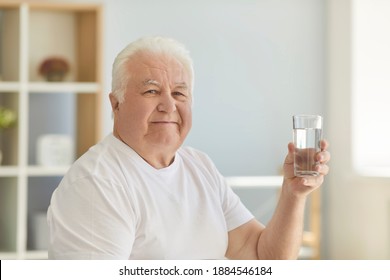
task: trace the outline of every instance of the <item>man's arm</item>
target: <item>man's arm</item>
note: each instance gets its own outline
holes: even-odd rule
[[[324,176],[328,173],[329,169],[326,164],[330,159],[330,155],[326,150],[329,144],[325,141],[321,141],[321,145],[322,151],[317,154],[317,159],[321,162],[317,168],[320,173],[320,176],[303,178],[294,176],[293,165],[294,145],[290,143],[288,147],[289,152],[284,163],[284,179],[280,198],[274,214],[266,228],[260,223],[254,219],[229,232],[228,236],[229,242],[226,257],[233,259],[297,259],[302,240],[305,206],[308,195],[323,183]]]

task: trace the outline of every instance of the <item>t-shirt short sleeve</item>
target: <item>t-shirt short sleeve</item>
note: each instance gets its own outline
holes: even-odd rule
[[[225,182],[225,193],[223,203],[223,208],[227,226],[227,230],[230,231],[240,226],[254,218],[253,214],[249,211],[241,201],[237,194],[235,194],[231,188]]]

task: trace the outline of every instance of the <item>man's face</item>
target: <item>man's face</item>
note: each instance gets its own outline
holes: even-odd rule
[[[110,99],[114,114],[114,134],[138,153],[146,159],[151,156],[161,157],[172,156],[184,141],[192,125],[192,112],[191,108],[192,100],[190,77],[184,66],[175,58],[165,55],[160,55],[144,52],[136,55],[130,59],[128,69],[130,78],[126,89],[124,102],[118,103],[115,97],[110,93]]]

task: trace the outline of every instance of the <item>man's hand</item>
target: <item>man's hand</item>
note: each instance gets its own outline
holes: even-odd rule
[[[286,185],[289,192],[296,196],[305,196],[317,188],[322,184],[324,180],[324,176],[328,174],[329,168],[327,164],[330,159],[330,154],[327,150],[329,144],[325,139],[320,142],[321,151],[316,154],[316,160],[320,163],[316,166],[316,170],[321,174],[318,176],[296,177],[294,174],[294,156],[295,148],[293,143],[288,143],[288,154],[286,157],[283,168],[284,174],[284,185]]]

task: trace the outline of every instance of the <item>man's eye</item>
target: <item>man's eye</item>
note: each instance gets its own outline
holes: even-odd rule
[[[187,94],[179,91],[176,91],[172,93],[173,95],[173,96],[185,98],[187,97]]]
[[[154,95],[152,94],[156,94],[159,92],[156,90],[149,90],[144,93],[145,94],[149,94]]]

